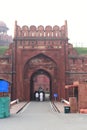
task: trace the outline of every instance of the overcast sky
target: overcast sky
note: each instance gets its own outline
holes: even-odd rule
[[[56,25],[61,26],[63,25],[65,20],[67,20],[68,26],[68,38],[70,39],[69,42],[73,44],[75,46],[86,46],[87,48],[87,0],[0,0],[0,21],[4,21],[8,27],[9,29],[8,34],[14,36],[14,24],[16,19],[18,23],[21,26],[26,25],[30,26],[31,25],[37,25],[35,26],[42,25],[44,26],[49,25],[53,26]]]

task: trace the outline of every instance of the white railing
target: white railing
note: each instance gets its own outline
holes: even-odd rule
[[[19,99],[17,99],[10,102],[10,104],[11,106],[17,103],[19,103]]]
[[[61,102],[66,103],[64,104],[70,105],[69,101],[68,101],[64,99],[62,99]]]

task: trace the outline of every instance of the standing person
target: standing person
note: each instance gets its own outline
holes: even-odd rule
[[[43,96],[44,98],[43,92],[40,92],[40,101],[43,101]]]
[[[37,90],[35,93],[35,100],[38,101],[39,101],[39,92]]]

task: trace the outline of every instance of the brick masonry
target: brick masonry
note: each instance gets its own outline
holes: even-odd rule
[[[79,97],[78,103],[78,107],[80,112],[80,109],[87,109],[87,84],[86,83],[84,84],[80,84],[79,87],[79,92],[78,99]]]
[[[72,85],[74,81],[78,81],[80,84],[87,80],[87,56],[85,55],[79,55],[75,49],[74,49],[72,44],[68,42],[68,38],[67,21],[65,21],[64,25],[60,27],[56,25],[53,27],[49,25],[45,27],[41,26],[41,25],[37,27],[36,26],[32,26],[28,27],[29,26],[25,25],[21,27],[15,21],[14,36],[14,43],[10,44],[9,48],[4,55],[0,59],[0,71],[1,69],[0,77],[1,79],[5,79],[12,83],[12,91],[11,89],[12,94],[11,95],[12,99],[14,99],[18,98],[22,101],[30,101],[33,93],[34,93],[35,85],[37,77],[42,75],[46,77],[42,79],[38,78],[43,82],[38,81],[36,86],[41,83],[44,84],[44,89],[45,88],[44,79],[48,81],[47,83],[51,94],[51,99],[53,100],[54,99],[53,95],[54,93],[58,93],[58,100],[61,100],[61,98],[65,98],[68,99],[69,95],[65,89],[65,85]],[[72,94],[73,90],[71,88],[70,92],[72,96]],[[80,97],[79,100],[81,100]]]

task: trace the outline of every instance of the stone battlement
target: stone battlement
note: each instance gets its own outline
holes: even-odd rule
[[[37,27],[33,25],[32,25],[29,27],[25,25],[21,27],[18,25],[17,26],[17,21],[15,21],[15,25],[14,38],[21,37],[52,37],[63,38],[67,38],[68,37],[67,28],[67,22],[66,20],[64,25],[60,27],[56,25],[52,27],[52,26],[49,25],[45,27],[41,25]]]

